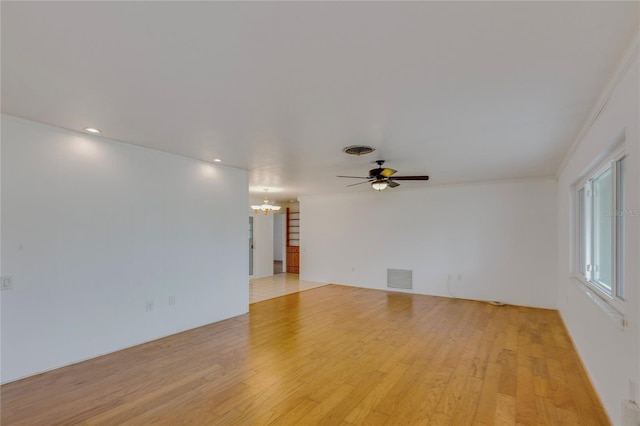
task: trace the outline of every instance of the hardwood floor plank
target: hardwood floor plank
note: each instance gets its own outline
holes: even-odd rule
[[[553,396],[554,402],[557,408],[564,409],[575,412],[576,410],[575,404],[573,400],[571,388],[568,385],[562,364],[558,360],[552,359],[547,359],[547,365],[549,373],[551,392]]]
[[[506,426],[515,426],[516,420],[516,401],[514,397],[509,395],[498,394],[497,401],[495,419],[495,425]]]
[[[373,387],[363,400],[359,404],[355,405],[351,411],[346,417],[347,421],[354,424],[360,424],[367,419],[372,411],[382,414],[380,411],[375,410],[375,408],[386,394],[390,388],[398,382],[409,369],[409,365],[404,363],[398,363],[377,385]]]
[[[551,387],[549,381],[549,376],[545,358],[539,358],[535,357],[537,358],[532,358],[534,378],[534,391],[536,395],[547,398],[548,397],[552,397]]]
[[[516,397],[516,387],[517,381],[516,352],[506,349],[501,352],[498,362],[501,366],[500,378],[498,388],[498,392],[505,395]]]
[[[506,338],[505,349],[513,351],[518,351],[518,326],[516,322],[507,326]]]
[[[495,413],[495,408],[497,404],[498,390],[501,370],[501,366],[495,363],[489,363],[485,375],[483,382],[480,399],[476,413],[475,420],[476,421],[490,425],[494,423]]]
[[[316,406],[306,412],[299,420],[298,424],[314,423],[318,418],[324,418],[339,404],[346,400],[353,391],[354,387],[350,385],[346,385],[342,384],[336,389],[316,404]],[[351,420],[348,415],[345,419],[348,422],[355,424],[361,424],[364,420],[364,418],[356,421]],[[370,409],[362,410],[367,416],[370,412]]]
[[[539,424],[544,425],[555,425],[559,424],[555,408],[552,401],[548,398],[537,396],[535,397],[537,416],[539,420]]]
[[[452,424],[459,425],[469,425],[473,423],[479,401],[481,389],[482,389],[482,380],[471,376],[467,381],[465,391],[462,396],[460,403],[452,416]]]
[[[556,415],[560,424],[570,426],[580,426],[581,424],[577,414],[575,411],[568,410],[560,408],[556,408]]]
[[[376,411],[372,411],[367,417],[362,424],[366,426],[384,425],[389,424],[389,421],[388,416]]]
[[[460,363],[454,371],[449,380],[441,398],[438,404],[438,412],[451,417],[455,414],[463,396],[469,390],[465,388],[469,374],[469,366]]]
[[[330,285],[250,304],[251,313],[1,386],[1,425],[173,425],[215,424],[220,425],[340,425],[373,425],[392,424],[411,425],[582,424],[605,425],[609,422],[556,311],[510,306],[499,307],[480,302]]]
[[[537,412],[536,409],[534,387],[532,366],[531,363],[519,363],[517,374],[516,399],[516,423],[520,425],[527,425],[534,426],[538,424]]]
[[[430,426],[445,426],[452,425],[452,418],[442,413],[434,413],[427,424]]]

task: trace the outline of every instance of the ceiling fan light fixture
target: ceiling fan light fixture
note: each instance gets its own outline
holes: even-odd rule
[[[381,191],[385,189],[388,185],[388,183],[384,180],[379,179],[371,183],[372,188],[377,191]]]

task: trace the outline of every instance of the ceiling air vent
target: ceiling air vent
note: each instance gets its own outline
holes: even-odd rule
[[[343,149],[344,152],[350,155],[354,155],[358,156],[371,153],[376,149],[372,147],[364,145],[353,145],[347,147]]]

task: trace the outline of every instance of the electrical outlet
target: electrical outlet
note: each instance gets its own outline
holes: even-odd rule
[[[12,290],[13,288],[13,278],[10,276],[6,276],[1,278],[1,290]]]
[[[147,301],[146,304],[145,311],[148,312],[152,311],[154,308],[154,304],[153,300],[149,300],[151,301]]]
[[[169,304],[170,306],[174,306],[176,302],[175,297],[176,296],[169,296]]]

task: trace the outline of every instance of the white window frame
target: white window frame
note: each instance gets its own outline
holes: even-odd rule
[[[624,296],[624,215],[619,213],[624,213],[624,186],[624,179],[619,183],[620,172],[624,173],[624,169],[620,170],[621,160],[625,158],[626,154],[622,148],[608,156],[588,173],[574,186],[575,240],[575,259],[574,276],[589,289],[620,313],[624,314],[625,301]],[[593,181],[610,169],[611,171],[611,191],[612,195],[611,226],[611,290],[594,279],[594,221],[593,214],[594,206]],[[585,268],[582,268],[583,238],[581,234],[583,230],[581,225],[584,221],[587,237],[584,242]],[[582,189],[588,209],[583,209],[580,193]]]

